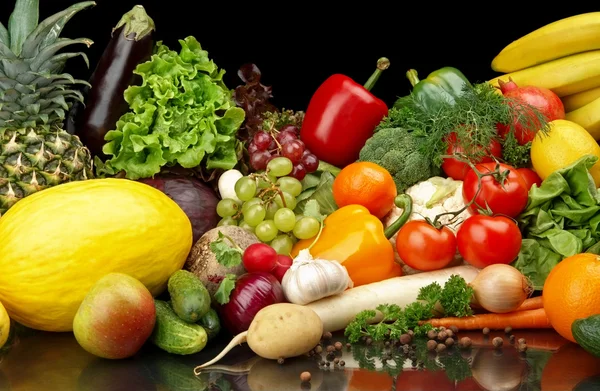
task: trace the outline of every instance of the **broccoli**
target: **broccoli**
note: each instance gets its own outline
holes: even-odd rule
[[[419,150],[420,143],[417,135],[406,129],[398,127],[393,127],[389,128],[380,128],[366,143],[360,152],[359,161],[367,161],[375,163],[387,169],[394,179],[398,192],[402,193],[411,186],[419,182],[441,174],[441,170],[431,161],[424,156]]]

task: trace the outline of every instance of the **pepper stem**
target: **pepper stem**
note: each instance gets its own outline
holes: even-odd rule
[[[371,76],[364,85],[364,88],[369,91],[373,88],[380,76],[383,71],[389,68],[390,64],[390,60],[385,57],[383,57],[377,60],[377,67],[373,74]]]
[[[413,87],[420,82],[420,79],[418,77],[418,72],[414,69],[410,69],[410,70],[406,72],[406,76],[410,82]]]
[[[405,194],[400,194],[395,198],[394,202],[397,207],[403,209],[401,216],[395,221],[384,231],[387,239],[392,238],[409,219],[412,213],[412,199],[409,195]]]

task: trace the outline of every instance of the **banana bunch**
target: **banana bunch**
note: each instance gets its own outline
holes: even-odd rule
[[[524,36],[505,47],[492,61],[492,69],[505,74],[488,81],[496,87],[499,80],[508,81],[509,77],[519,86],[531,85],[550,89],[560,97],[565,107],[566,119],[577,123],[586,129],[596,140],[600,140],[600,12],[591,12],[562,19],[542,27]]]

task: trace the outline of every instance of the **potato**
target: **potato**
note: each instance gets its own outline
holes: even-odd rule
[[[317,314],[312,310],[304,306],[287,303],[280,303],[268,306],[259,311],[254,318],[248,330],[235,336],[225,348],[213,359],[201,365],[195,367],[194,371],[197,375],[201,370],[218,362],[231,350],[242,343],[247,342],[252,351],[262,358],[269,359],[287,358],[299,356],[308,352],[318,344],[323,334],[323,323]]]
[[[303,386],[300,380],[300,374],[306,371],[311,373],[311,389],[316,390],[320,389],[325,376],[316,361],[301,358],[288,360],[282,365],[272,360],[262,359],[254,364],[251,368],[247,376],[247,383],[250,391],[298,390],[302,390]]]
[[[259,311],[253,320],[248,330],[247,342],[252,351],[263,358],[272,359],[295,357],[306,353],[315,347],[320,340],[323,333],[323,325],[321,320],[315,312],[304,306],[286,303],[281,303],[268,306]]]
[[[227,274],[234,274],[239,277],[246,272],[242,264],[238,266],[230,268],[226,268],[219,263],[216,258],[210,247],[210,243],[218,239],[218,233],[221,232],[230,238],[243,250],[255,243],[260,243],[254,234],[236,226],[222,226],[213,229],[205,233],[193,246],[184,265],[184,269],[194,273],[202,282],[208,290],[212,298],[218,287],[221,279]]]

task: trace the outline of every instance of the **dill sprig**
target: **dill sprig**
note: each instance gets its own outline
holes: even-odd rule
[[[515,123],[527,130],[541,131],[545,134],[548,130],[548,124],[544,115],[534,107],[517,99],[504,97],[490,83],[482,83],[471,86],[465,85],[462,95],[456,98],[454,102],[442,102],[438,110],[434,112],[426,110],[419,102],[418,97],[411,94],[398,100],[387,116],[379,125],[377,130],[386,127],[401,127],[412,129],[419,138],[420,142],[420,152],[438,166],[442,163],[448,145],[446,140],[450,133],[456,133],[457,139],[456,145],[461,149],[464,156],[474,162],[490,152],[486,150],[493,140],[503,141],[498,138],[497,128],[498,124],[506,125],[509,129],[509,134],[515,134]]]

